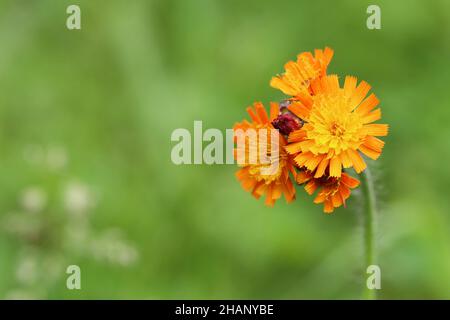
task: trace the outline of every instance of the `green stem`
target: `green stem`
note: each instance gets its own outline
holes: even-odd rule
[[[375,249],[376,205],[376,198],[373,179],[368,167],[360,176],[362,181],[362,190],[364,197],[364,241],[365,261],[365,265],[364,269],[365,279],[367,279],[366,268],[371,265],[375,264],[376,255],[375,253]],[[376,299],[376,289],[368,289],[365,281],[364,280],[365,298],[370,299]]]

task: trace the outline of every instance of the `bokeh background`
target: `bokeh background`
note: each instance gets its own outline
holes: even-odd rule
[[[378,242],[382,281],[381,299],[425,298],[450,299],[450,203],[449,199],[450,161],[450,1],[331,1],[191,0],[129,1],[1,0],[0,9],[0,298],[110,298],[143,299],[170,298],[335,299],[360,298],[364,283],[360,220],[361,201],[357,192],[347,207],[327,216],[303,191],[291,206],[280,201],[272,209],[243,191],[234,177],[235,165],[174,165],[170,159],[172,131],[177,128],[192,129],[194,120],[202,120],[204,128],[228,128],[245,117],[245,107],[256,100],[279,101],[284,95],[268,86],[271,76],[282,71],[283,64],[301,52],[331,46],[336,52],[328,71],[342,75],[351,74],[368,81],[381,101],[384,122],[392,127],[382,157],[372,169],[376,176],[380,208]],[[65,26],[67,5],[81,5],[82,31],[69,31]],[[82,290],[66,290],[66,266],[80,265]],[[367,30],[368,4],[379,4],[382,14],[382,30]]]

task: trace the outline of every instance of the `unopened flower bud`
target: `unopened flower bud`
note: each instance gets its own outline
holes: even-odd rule
[[[279,130],[280,133],[284,135],[289,135],[292,131],[300,129],[302,125],[301,120],[296,117],[296,116],[289,112],[286,112],[281,114],[274,120],[272,122],[273,127]]]

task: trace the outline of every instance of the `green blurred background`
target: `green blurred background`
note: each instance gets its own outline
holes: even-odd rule
[[[228,128],[245,117],[245,107],[256,100],[279,101],[284,95],[268,86],[271,77],[282,70],[282,65],[300,52],[331,46],[336,52],[328,72],[354,75],[369,82],[382,102],[383,122],[392,126],[381,158],[372,169],[376,173],[380,208],[378,242],[382,281],[381,299],[424,298],[450,299],[450,202],[448,197],[450,174],[450,94],[450,1],[307,1],[215,0],[108,1],[0,0],[0,298],[243,298],[260,299],[359,298],[364,284],[360,220],[361,200],[356,191],[347,208],[326,216],[303,191],[291,206],[280,201],[271,209],[244,192],[234,177],[235,165],[175,166],[171,161],[171,132],[178,127],[192,129],[194,120],[202,120],[204,128]],[[66,27],[66,7],[71,4],[81,5],[83,30],[68,31]],[[80,265],[82,290],[66,290],[66,266]],[[368,4],[379,4],[382,14],[382,30],[367,30]]]

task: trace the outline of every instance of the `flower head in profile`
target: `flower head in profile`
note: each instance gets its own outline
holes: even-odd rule
[[[257,199],[264,195],[266,196],[265,204],[269,206],[273,206],[276,200],[283,195],[288,203],[295,199],[295,189],[290,177],[290,173],[295,174],[294,164],[292,160],[285,151],[286,139],[273,127],[272,123],[279,115],[279,105],[276,103],[271,103],[269,116],[261,103],[257,102],[252,107],[248,107],[247,111],[251,118],[251,122],[245,120],[234,125],[235,138],[237,145],[235,149],[235,155],[241,168],[236,174],[237,177],[244,189],[252,194]]]
[[[289,144],[286,148],[287,152],[295,157],[294,160],[299,168],[304,168],[314,173],[314,178],[320,178],[328,172],[330,177],[341,177],[343,168],[353,167],[358,174],[366,168],[366,164],[361,154],[365,155],[374,160],[380,156],[384,143],[378,136],[386,136],[388,132],[388,125],[372,123],[381,118],[381,110],[376,108],[379,102],[376,96],[372,94],[366,97],[371,87],[363,81],[357,85],[357,78],[349,76],[345,78],[344,88],[340,87],[337,75],[328,75],[311,83],[311,95],[305,95],[299,100],[289,105],[288,109],[306,123],[299,130],[292,132],[289,137]]]
[[[306,52],[300,53],[297,57],[297,61],[289,61],[284,65],[285,72],[282,74],[272,78],[270,84],[272,87],[280,90],[287,95],[296,98],[304,94],[309,92],[310,85],[312,81],[326,75],[327,68],[332,58],[334,51],[327,47],[324,50],[316,49],[313,56],[311,52]]]
[[[306,170],[302,170],[297,175],[296,180],[298,184],[304,184],[304,188],[307,193],[311,195],[315,193],[316,190],[320,190],[314,200],[314,203],[324,203],[324,213],[332,213],[334,209],[344,205],[345,207],[345,202],[350,196],[351,190],[359,186],[359,181],[346,173],[342,173],[341,177],[332,177],[328,175],[325,175],[319,178],[315,178],[313,172]]]

